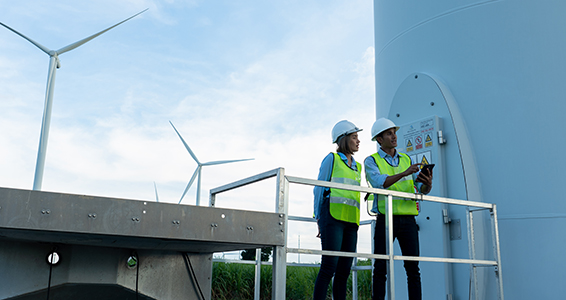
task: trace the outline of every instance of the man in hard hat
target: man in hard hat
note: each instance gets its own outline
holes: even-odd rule
[[[372,126],[372,140],[378,142],[380,146],[378,152],[366,158],[364,162],[367,181],[371,187],[412,193],[419,192],[426,194],[430,192],[432,184],[432,170],[420,172],[420,163],[412,163],[408,155],[396,151],[397,143],[396,131],[400,128],[387,118],[380,118]],[[393,214],[393,237],[398,240],[403,256],[419,256],[419,249],[418,228],[415,218],[418,213],[418,205],[414,200],[394,197],[392,206]],[[370,196],[378,200],[373,202],[372,212],[377,214],[374,241],[374,254],[386,254],[385,227],[385,202],[386,196],[374,194]],[[404,261],[404,265],[407,275],[409,300],[422,300],[421,280],[418,261]],[[373,299],[384,300],[386,291],[385,287],[387,271],[385,260],[376,259],[374,265],[373,288]]]

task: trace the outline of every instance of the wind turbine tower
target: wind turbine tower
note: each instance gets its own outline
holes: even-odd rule
[[[180,134],[170,120],[170,123],[177,134],[183,143],[188,152],[197,163],[197,167],[191,178],[182,195],[178,203],[180,204],[182,200],[194,181],[198,175],[197,191],[196,198],[196,205],[199,206],[200,204],[200,199],[201,177],[201,171],[203,166],[215,165],[243,161],[253,160],[253,158],[249,159],[230,160],[216,161],[201,163],[193,152]]]
[[[146,9],[106,29],[81,40],[66,46],[58,50],[51,50],[5,24],[0,22],[1,25],[30,42],[48,55],[50,56],[45,99],[45,100],[39,146],[34,179],[33,190],[41,190],[44,170],[46,152],[49,133],[54,86],[56,71],[56,69],[60,68],[60,61],[58,56],[64,53],[72,50],[82,45],[104,33],[148,10]]]

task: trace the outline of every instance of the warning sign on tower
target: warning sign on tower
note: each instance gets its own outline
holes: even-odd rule
[[[410,139],[407,139],[406,142],[406,152],[410,152],[413,151],[413,145]]]
[[[412,163],[429,164],[435,163],[434,160],[437,160],[438,154],[438,148],[439,144],[435,143],[435,133],[437,131],[438,117],[429,117],[400,127],[398,134],[399,140],[404,142],[403,146],[399,141],[399,149],[402,153],[404,149],[408,156],[410,156]]]
[[[418,151],[418,149],[422,149],[423,147],[423,141],[421,136],[417,136],[415,139],[415,143],[416,145],[415,147]]]
[[[429,164],[429,162],[426,157],[427,156],[423,155],[420,162],[421,163],[424,165]]]
[[[425,143],[425,147],[431,147],[433,145],[433,141],[431,137],[431,134],[429,133],[426,134]]]
[[[431,164],[432,162],[432,155],[431,151],[425,151],[427,152],[420,153],[416,155],[416,159],[417,158],[415,162],[418,163],[427,164]]]

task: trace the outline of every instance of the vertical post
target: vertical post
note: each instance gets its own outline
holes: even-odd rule
[[[500,250],[499,237],[498,228],[497,213],[496,206],[497,205],[493,204],[491,212],[492,230],[493,248],[494,252],[494,256],[497,262],[497,264],[495,267],[496,282],[498,289],[498,300],[504,300],[503,289],[502,277],[501,260]]]
[[[255,274],[255,279],[254,284],[255,282],[254,291],[254,300],[260,300],[260,293],[261,273],[261,259],[262,249],[257,247],[256,251],[256,255]]]
[[[442,204],[442,209],[444,221],[444,226],[442,226],[443,242],[443,253],[446,258],[452,257],[451,248],[451,243],[450,228],[451,220],[449,216],[449,208],[448,204]],[[452,300],[454,292],[453,291],[453,279],[452,264],[448,263],[444,263],[444,278],[447,300]]]
[[[387,272],[388,276],[387,285],[388,299],[391,300],[395,299],[394,271],[394,261],[393,257],[394,251],[393,223],[392,202],[393,197],[390,193],[387,197],[386,206],[386,217],[385,221],[386,239],[386,253],[389,257],[387,263]]]
[[[473,213],[468,206],[467,210],[468,232],[469,254],[470,258],[476,260],[475,245],[474,222],[473,217]],[[476,300],[479,300],[479,295],[477,277],[477,272],[475,264],[470,264],[470,275],[472,282],[471,291],[474,296]]]
[[[298,247],[300,250],[300,235],[298,235]],[[300,253],[298,253],[298,261],[299,265],[301,263],[300,258]]]
[[[353,260],[352,273],[352,300],[357,300],[358,298],[358,268],[357,262],[358,258],[356,256]]]
[[[371,253],[375,254],[374,244],[373,239],[375,237],[376,223],[376,219],[373,219],[371,222],[371,238],[370,236]],[[371,277],[372,281],[371,281],[373,284],[374,269],[375,258],[374,260],[372,257],[371,262]],[[371,286],[371,295],[373,295],[373,285],[372,283]],[[374,200],[377,201],[377,199]]]
[[[280,167],[277,175],[276,202],[276,211],[280,217],[280,222],[283,222],[284,240],[284,245],[274,247],[273,262],[273,273],[272,299],[274,300],[285,299],[286,285],[286,253],[288,220],[288,189],[289,183],[285,177],[285,169]]]
[[[209,207],[215,207],[215,204],[216,194],[210,193],[209,203]]]

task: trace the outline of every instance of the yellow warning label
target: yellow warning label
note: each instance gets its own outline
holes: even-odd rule
[[[412,145],[411,140],[407,140],[407,144],[406,147],[411,147]]]
[[[413,151],[413,147],[407,147],[406,150],[406,152],[409,152]]]
[[[427,134],[425,140],[425,147],[429,147],[433,145],[433,144],[430,134]]]
[[[425,164],[429,164],[428,160],[427,160],[425,155],[423,155],[421,161],[421,163]]]

